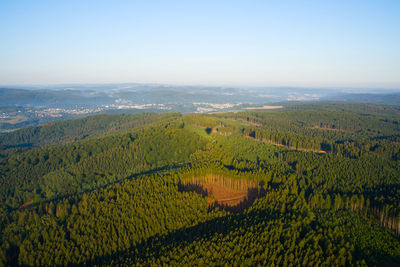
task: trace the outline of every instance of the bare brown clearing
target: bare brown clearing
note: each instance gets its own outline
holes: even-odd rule
[[[228,178],[216,175],[205,175],[207,176],[188,178],[181,182],[180,186],[180,191],[195,192],[202,195],[203,197],[207,197],[208,207],[211,210],[218,207],[227,210],[227,211],[238,212],[242,211],[253,203],[255,199],[265,194],[264,188],[260,187],[258,182],[253,180]]]

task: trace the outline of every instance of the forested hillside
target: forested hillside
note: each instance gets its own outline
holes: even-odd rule
[[[234,113],[200,114],[180,114],[100,115],[28,128],[1,136],[0,173],[1,210],[0,215],[0,265],[31,266],[86,265],[109,266],[189,265],[306,266],[400,266],[400,118],[394,107],[374,105],[330,104],[295,106],[283,111],[250,111]]]
[[[107,115],[95,115],[79,119],[48,123],[37,127],[29,127],[12,132],[6,135],[0,135],[0,146],[4,149],[16,147],[39,146],[57,144],[67,142],[71,142],[89,138],[101,134],[107,134],[117,130],[130,129],[141,126],[164,119],[171,118],[175,118],[180,115],[175,113],[163,114],[146,113],[134,115],[129,114]]]

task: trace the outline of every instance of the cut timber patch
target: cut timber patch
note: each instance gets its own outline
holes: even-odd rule
[[[265,194],[265,191],[258,181],[245,179],[238,179],[228,178],[223,176],[210,174],[205,176],[188,178],[181,181],[179,187],[180,191],[190,192],[194,192],[208,198],[208,206],[209,210],[220,208],[233,212],[238,212],[242,211],[251,205],[255,199]]]

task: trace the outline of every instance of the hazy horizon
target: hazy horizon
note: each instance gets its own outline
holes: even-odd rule
[[[283,2],[261,1],[231,2],[232,1],[190,3],[182,1],[148,1],[144,2],[128,1],[1,1],[0,6],[0,85],[22,85],[148,83],[206,86],[259,87],[375,88],[396,89],[400,87],[400,1],[337,1],[333,2],[309,1],[287,1]]]
[[[305,89],[316,90],[326,90],[350,93],[381,93],[400,92],[400,86],[375,86],[371,85],[359,86],[316,86],[318,85],[310,86],[303,85],[301,86],[279,84],[275,85],[248,85],[244,84],[242,85],[220,84],[204,84],[174,83],[152,82],[103,82],[105,83],[95,82],[82,83],[76,82],[72,82],[70,83],[41,83],[11,84],[0,84],[0,88],[30,89],[32,90],[37,89],[69,89],[66,87],[76,87],[82,89],[88,85],[90,89],[94,89],[91,87],[98,86],[100,90],[102,86],[121,86],[125,85],[129,87],[134,85],[153,86],[162,86],[174,88],[175,87],[199,87],[210,88],[215,87],[223,89],[225,88],[248,89],[263,89],[267,90],[272,89],[278,89],[297,90]],[[118,89],[130,89],[122,87]]]

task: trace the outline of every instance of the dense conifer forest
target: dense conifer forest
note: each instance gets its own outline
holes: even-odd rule
[[[400,266],[400,112],[396,106],[332,103],[291,103],[280,111],[251,110],[234,113],[194,114],[164,113],[97,115],[74,120],[61,121],[22,129],[0,136],[0,266],[69,266],[84,265],[107,266],[191,265],[228,266]]]

